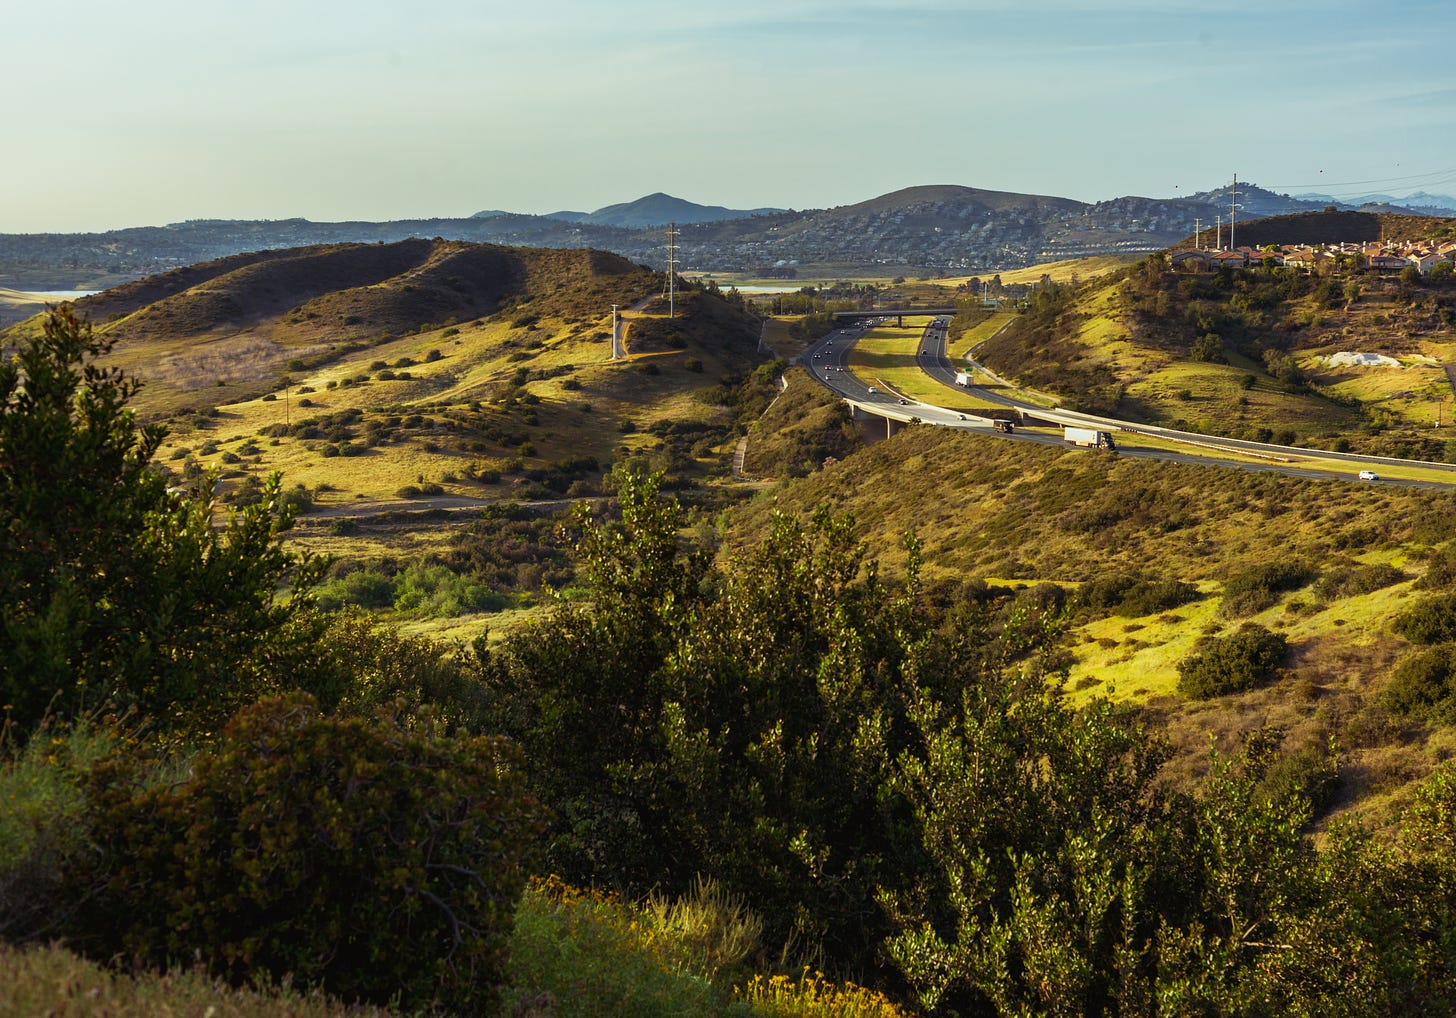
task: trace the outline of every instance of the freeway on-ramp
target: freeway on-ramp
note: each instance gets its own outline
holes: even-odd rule
[[[900,422],[914,421],[992,435],[1010,440],[1066,446],[1060,430],[1065,427],[1088,428],[1116,433],[1120,455],[1271,472],[1297,477],[1352,480],[1377,473],[1382,467],[1420,476],[1382,476],[1382,483],[1437,488],[1456,486],[1456,465],[1308,449],[1200,434],[1051,407],[1007,394],[1019,391],[975,360],[971,350],[963,367],[953,364],[947,353],[948,316],[936,316],[925,328],[914,359],[922,372],[961,397],[999,408],[994,415],[1020,422],[1012,435],[996,430],[992,411],[976,414],[909,397],[884,384],[869,384],[850,368],[850,354],[872,321],[834,330],[806,350],[801,361],[813,377],[860,411]],[[991,379],[997,387],[958,383],[957,378],[983,377]]]

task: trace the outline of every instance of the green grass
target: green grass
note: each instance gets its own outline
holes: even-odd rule
[[[985,320],[962,333],[959,337],[947,343],[947,356],[957,368],[963,365],[965,356],[973,349],[985,341],[1016,317],[1016,312],[1000,311],[992,314]]]
[[[1063,283],[1078,279],[1085,281],[1130,264],[1142,256],[1108,255],[1099,255],[1081,258],[1042,263],[1028,267],[985,271],[972,276],[948,277],[937,281],[943,284],[952,286],[965,283],[973,278],[988,281],[998,274],[1004,284],[1030,284],[1039,282],[1044,275],[1050,276],[1053,281]]]
[[[1203,599],[1164,613],[1138,618],[1112,616],[1078,627],[1071,635],[1075,663],[1069,671],[1067,687],[1077,701],[1094,695],[1137,702],[1176,694],[1177,664],[1192,651],[1193,644],[1216,618],[1219,599],[1205,591]],[[1216,585],[1204,583],[1210,591]]]

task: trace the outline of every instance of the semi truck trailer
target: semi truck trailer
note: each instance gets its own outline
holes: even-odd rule
[[[1112,435],[1106,431],[1084,428],[1066,426],[1064,430],[1064,440],[1078,446],[1112,450],[1116,448]]]

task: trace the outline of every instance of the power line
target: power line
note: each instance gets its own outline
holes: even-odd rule
[[[1323,180],[1307,183],[1280,183],[1267,185],[1270,190],[1285,191],[1296,188],[1320,187],[1329,189],[1355,187],[1417,187],[1442,185],[1456,181],[1456,167],[1410,175],[1337,182]]]
[[[674,222],[669,224],[667,232],[668,242],[667,267],[667,276],[669,303],[669,320],[673,319],[675,315],[675,285],[676,263],[676,240],[678,233]]]

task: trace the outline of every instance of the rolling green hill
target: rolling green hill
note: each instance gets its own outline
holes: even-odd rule
[[[919,535],[930,596],[1076,603],[1113,577],[1188,584],[1192,599],[1175,607],[1075,608],[1065,648],[1073,696],[1101,693],[1142,706],[1181,750],[1168,773],[1176,781],[1203,773],[1210,735],[1226,750],[1255,728],[1272,724],[1287,732],[1289,750],[1320,749],[1333,737],[1346,755],[1337,804],[1383,818],[1411,782],[1442,760],[1454,736],[1442,724],[1389,715],[1380,703],[1397,663],[1417,653],[1390,625],[1422,595],[1411,585],[1446,554],[1456,496],[1425,491],[1295,479],[1224,468],[1181,465],[1009,442],[922,426],[911,428],[734,510],[728,531],[731,547],[750,548],[765,540],[774,510],[802,516],[821,503],[853,515],[872,555],[893,575],[904,566],[903,534]],[[1287,637],[1292,650],[1288,671],[1270,687],[1208,701],[1187,700],[1176,691],[1178,665],[1204,636],[1227,635],[1251,620]],[[1250,569],[1271,562],[1298,562],[1308,568],[1297,587],[1234,608],[1231,593],[1249,582]]]
[[[332,596],[389,605],[412,568],[444,568],[498,592],[487,610],[460,624],[411,609],[398,615],[415,632],[471,635],[551,585],[573,582],[551,539],[551,522],[513,508],[479,517],[478,506],[535,501],[542,512],[604,491],[603,476],[620,460],[667,471],[671,484],[702,512],[692,520],[696,539],[731,549],[762,543],[774,508],[807,515],[819,503],[853,511],[870,550],[893,576],[904,564],[900,535],[917,531],[936,598],[1066,598],[1096,582],[1185,584],[1192,601],[1131,616],[1090,609],[1077,616],[1065,653],[1075,696],[1104,691],[1153,713],[1184,751],[1173,771],[1197,772],[1207,732],[1229,743],[1265,720],[1285,726],[1299,748],[1355,733],[1343,802],[1375,809],[1440,756],[1446,735],[1420,718],[1381,723],[1378,703],[1396,664],[1415,653],[1390,625],[1412,602],[1412,585],[1445,540],[1451,498],[1412,490],[1295,480],[1243,471],[1118,459],[914,427],[868,449],[829,395],[797,370],[777,401],[758,344],[760,322],[738,298],[690,288],[670,321],[659,304],[627,315],[628,359],[610,361],[610,310],[658,293],[659,277],[602,252],[509,249],[440,240],[271,251],[189,268],[99,295],[81,305],[117,343],[112,359],[147,382],[136,405],[172,428],[160,464],[189,483],[215,466],[232,501],[255,498],[261,478],[278,469],[308,510],[296,539],[340,557]],[[1257,272],[1227,277],[1174,275],[1157,258],[1077,287],[1048,290],[982,353],[996,368],[1087,405],[1216,432],[1289,431],[1302,442],[1445,450],[1444,441],[1391,416],[1405,397],[1353,399],[1309,367],[1330,346],[1400,353],[1412,378],[1431,372],[1451,329],[1439,316],[1444,290],[1359,275],[1356,298],[1329,308],[1327,280]],[[1274,685],[1205,704],[1177,694],[1178,666],[1206,636],[1230,633],[1250,619],[1286,636],[1293,649],[1287,675]],[[1308,581],[1250,612],[1230,616],[1221,605],[1250,565],[1288,559],[1309,565]],[[747,475],[779,480],[774,489],[719,517],[753,490],[727,481],[735,439],[748,434]],[[1227,363],[1196,359],[1193,348],[1214,328]],[[1343,583],[1378,567],[1390,570],[1378,586]],[[1419,336],[1391,340],[1390,324]],[[368,601],[367,583],[390,590]]]
[[[1434,277],[1409,278],[1347,266],[1319,276],[1284,268],[1205,272],[1172,272],[1163,256],[1159,255],[1076,288],[1057,287],[1039,292],[1031,310],[984,347],[981,356],[994,369],[1083,409],[1195,431],[1445,461],[1456,453],[1436,423],[1448,415],[1451,391],[1443,366],[1456,361],[1456,284]],[[1357,354],[1382,355],[1390,361],[1365,366],[1339,363]]]

